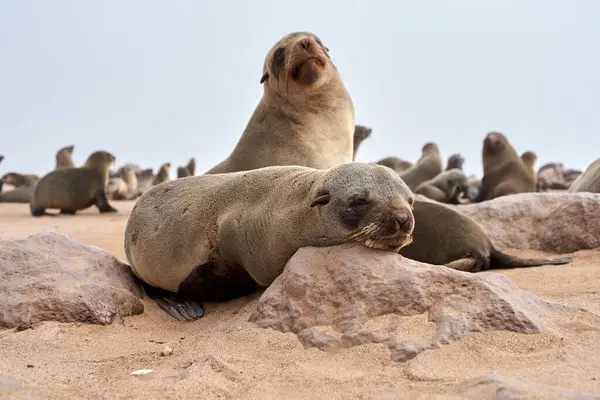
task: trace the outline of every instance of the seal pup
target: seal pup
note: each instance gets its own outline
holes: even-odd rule
[[[467,190],[467,177],[460,169],[455,168],[453,169],[447,170],[439,174],[434,178],[424,182],[417,187],[414,193],[423,195],[433,200],[444,203],[459,204],[461,195]]]
[[[355,160],[356,154],[359,147],[362,142],[370,136],[372,132],[372,128],[366,127],[362,125],[356,125],[355,128],[353,142],[353,160]]]
[[[55,169],[68,168],[76,167],[73,161],[72,156],[74,149],[74,145],[70,145],[62,148],[58,150],[55,157],[56,159]]]
[[[600,158],[591,163],[584,171],[571,185],[568,191],[569,193],[586,192],[596,193],[600,193]]]
[[[83,210],[95,204],[101,213],[118,212],[108,202],[105,191],[108,180],[109,168],[115,161],[115,156],[105,151],[97,151],[92,153],[81,167],[64,168],[56,169],[43,177],[36,183],[30,206],[32,216],[57,215],[45,213],[45,209],[59,209],[61,214],[74,214],[79,210]]]
[[[188,162],[186,166],[182,167],[178,167],[177,174],[177,178],[180,178],[188,176],[194,176],[195,174],[195,158],[191,158]]]
[[[463,170],[463,165],[465,160],[461,155],[460,153],[455,153],[450,156],[447,161],[446,170],[455,169]]]
[[[477,201],[480,202],[502,196],[519,193],[536,191],[534,180],[532,176],[513,147],[508,141],[505,135],[496,131],[492,131],[487,134],[484,140],[482,153],[483,171],[482,186]]]
[[[376,162],[376,164],[380,165],[385,166],[392,169],[398,173],[402,172],[410,168],[414,163],[395,157],[387,157]]]
[[[396,252],[410,242],[414,223],[411,208],[414,196],[404,182],[390,169],[373,164],[349,162],[326,170],[297,166],[275,166],[233,173],[209,174],[173,180],[152,188],[139,198],[131,212],[125,228],[125,253],[132,270],[143,283],[146,293],[173,317],[182,320],[191,320],[203,316],[202,300],[225,300],[246,295],[258,287],[268,287],[282,271],[287,261],[299,248],[307,246],[329,246],[351,242],[361,243],[367,247]]]
[[[493,269],[501,269],[566,264],[572,261],[570,257],[549,259],[524,259],[506,254],[496,249],[487,234],[478,224],[468,217],[443,205],[427,201],[416,200],[414,204],[413,213],[415,220],[415,227],[413,233],[413,242],[400,250],[399,254],[410,259],[435,265],[443,265],[449,268],[469,272],[476,272]]]
[[[107,198],[115,200],[130,200],[134,199],[138,196],[137,179],[136,174],[133,169],[128,166],[122,166],[118,171],[118,177],[110,178],[106,188]]]
[[[273,45],[266,56],[260,81],[263,86],[264,93],[235,148],[227,158],[205,173],[211,174],[250,170],[267,166],[284,165],[297,165],[325,169],[353,160],[354,136],[355,127],[353,103],[329,54],[329,50],[315,34],[308,32],[295,32],[286,35]]]
[[[152,186],[160,184],[169,180],[170,178],[170,169],[171,165],[168,161],[167,163],[163,163],[160,167],[158,172],[154,177],[152,182]]]
[[[527,169],[533,179],[534,183],[534,185],[537,189],[537,175],[535,171],[535,163],[537,160],[537,155],[535,152],[531,151],[527,151],[523,153],[522,153],[520,157],[523,163]]]
[[[443,171],[443,164],[438,146],[435,143],[429,142],[422,147],[422,154],[419,160],[409,168],[399,174],[403,181],[408,185],[411,190],[415,190],[417,186],[426,181],[432,179]]]

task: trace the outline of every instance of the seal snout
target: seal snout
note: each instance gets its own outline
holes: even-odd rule
[[[405,230],[407,225],[410,225],[411,215],[406,211],[398,211],[393,214],[394,219],[395,219],[398,224],[400,229]]]

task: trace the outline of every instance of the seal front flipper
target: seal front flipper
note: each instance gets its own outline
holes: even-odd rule
[[[98,208],[101,214],[102,213],[114,213],[119,212],[109,204],[107,199],[105,193],[100,193],[95,200],[95,204]]]
[[[158,306],[174,318],[181,321],[191,321],[200,318],[204,315],[204,308],[200,302],[176,295],[170,292],[149,285],[141,281],[143,290],[147,296],[156,302]]]

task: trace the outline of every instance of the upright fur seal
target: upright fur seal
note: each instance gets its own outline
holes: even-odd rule
[[[537,259],[523,259],[506,254],[496,249],[486,233],[479,225],[466,216],[443,205],[427,201],[416,200],[414,204],[413,213],[416,223],[413,233],[413,242],[400,250],[399,254],[410,259],[436,265],[442,265],[453,269],[470,272],[478,272],[483,270],[512,268],[566,264],[572,261],[570,257],[545,260]]]
[[[56,162],[55,169],[67,168],[71,168],[75,166],[73,161],[72,156],[74,149],[74,145],[69,145],[58,150],[56,154]]]
[[[501,196],[525,192],[532,192],[536,191],[535,184],[532,176],[513,147],[508,141],[505,135],[499,132],[493,131],[487,134],[484,140],[482,153],[483,169],[484,174],[482,180],[482,185],[477,202],[494,199]]]
[[[153,185],[157,185],[167,181],[170,179],[170,170],[171,164],[167,162],[168,163],[163,163],[160,167],[158,172],[154,177],[152,183]]]
[[[110,166],[115,162],[115,157],[110,153],[103,151],[96,151],[90,155],[82,167],[62,168],[52,171],[40,179],[37,183],[30,203],[30,207],[32,216],[53,215],[45,213],[45,209],[60,209],[62,214],[75,214],[76,211],[85,209],[95,204],[101,213],[110,212],[117,212],[107,201],[105,190],[108,179]]]
[[[438,146],[434,143],[428,142],[422,147],[422,154],[419,160],[412,166],[399,174],[402,179],[413,191],[422,183],[433,178],[443,171],[443,164]]]
[[[357,124],[355,127],[353,142],[353,160],[355,160],[357,151],[361,143],[371,135],[372,129],[372,128],[367,127],[360,125]]]
[[[328,246],[356,241],[368,247],[396,252],[410,242],[414,221],[411,210],[414,195],[394,171],[377,165],[350,162],[324,171],[300,166],[277,166],[233,173],[203,175],[174,180],[155,186],[139,198],[129,217],[125,230],[125,253],[134,274],[144,282],[146,291],[169,314],[180,320],[191,320],[203,315],[202,300],[224,300],[246,295],[256,288],[269,286],[282,271],[287,261],[299,248],[307,246]]]
[[[180,178],[188,176],[194,176],[195,174],[195,158],[191,158],[188,162],[186,166],[182,167],[178,167],[177,174],[177,178]]]
[[[534,182],[534,185],[537,189],[537,175],[535,171],[535,163],[537,160],[537,156],[535,152],[531,151],[527,151],[523,153],[520,155],[521,160],[532,177]]]
[[[448,158],[447,163],[446,170],[455,169],[463,170],[463,166],[465,159],[458,153],[454,153],[456,154],[453,154]]]
[[[400,174],[402,172],[410,168],[414,164],[410,162],[396,157],[387,157],[380,160],[376,163],[379,165],[385,166],[392,169]]]
[[[424,182],[418,186],[414,192],[425,196],[435,201],[446,203],[458,204],[461,196],[467,190],[467,177],[460,169],[455,168],[453,169],[447,170],[439,174],[434,178]]]
[[[326,169],[353,160],[353,140],[355,127],[353,103],[330,57],[328,49],[315,34],[307,32],[295,32],[284,36],[271,48],[266,57],[260,82],[264,88],[264,93],[237,145],[229,157],[205,173],[211,174],[250,170],[267,166],[284,165],[295,165]]]
[[[135,171],[130,167],[125,165],[118,169],[118,177],[110,178],[106,190],[107,198],[117,200],[130,200],[134,199],[138,196],[137,179]]]
[[[590,164],[585,170],[571,185],[569,189],[569,193],[583,192],[600,193],[600,159],[597,159]]]

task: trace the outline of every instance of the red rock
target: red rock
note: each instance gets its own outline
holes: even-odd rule
[[[26,327],[38,322],[47,321],[72,322],[85,322],[97,324],[109,324],[125,316],[141,314],[144,309],[141,299],[142,293],[141,289],[134,279],[129,267],[110,254],[98,248],[87,245],[66,235],[50,231],[43,231],[23,239],[0,241],[0,328]]]

